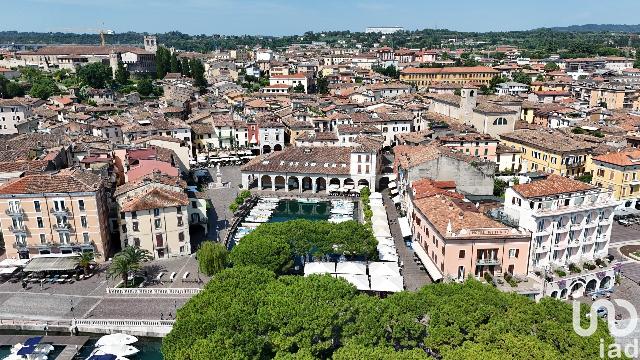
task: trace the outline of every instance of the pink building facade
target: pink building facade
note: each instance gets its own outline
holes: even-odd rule
[[[461,281],[470,276],[480,279],[488,273],[493,277],[501,277],[508,273],[515,276],[525,277],[528,272],[528,260],[531,234],[527,231],[509,227],[490,218],[476,208],[474,204],[463,199],[460,194],[442,192],[426,196],[411,194],[408,209],[410,224],[413,236],[413,248],[434,281]]]

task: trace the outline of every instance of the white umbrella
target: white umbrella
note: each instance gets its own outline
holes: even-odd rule
[[[336,268],[335,272],[341,274],[366,274],[366,264],[358,262],[339,262],[336,264]]]
[[[332,262],[310,262],[305,264],[304,271],[304,275],[307,276],[314,274],[323,274],[334,273],[335,271],[336,264]]]
[[[95,346],[98,347],[113,345],[122,345],[120,344],[128,345],[132,344],[138,341],[138,340],[135,336],[119,333],[112,334],[103,336],[97,341]]]

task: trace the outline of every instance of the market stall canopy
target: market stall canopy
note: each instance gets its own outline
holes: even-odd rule
[[[398,275],[399,276],[371,276],[371,291],[390,292],[400,292],[404,290],[403,281],[402,277]]]
[[[34,258],[25,266],[24,271],[25,272],[58,271],[68,271],[73,270],[77,267],[78,257],[77,255],[67,256],[53,256],[49,255]]]
[[[334,276],[337,278],[342,278],[344,279],[356,287],[359,291],[370,291],[369,277],[366,275],[343,274],[335,274]]]
[[[364,274],[365,276],[367,272],[367,268],[366,264],[358,262],[337,262],[335,272],[339,274],[346,274],[359,275]]]
[[[371,277],[390,276],[400,276],[399,267],[397,263],[393,262],[373,262],[369,264],[369,274]]]
[[[310,262],[305,264],[304,271],[305,276],[316,274],[328,274],[335,273],[336,264],[332,262]]]

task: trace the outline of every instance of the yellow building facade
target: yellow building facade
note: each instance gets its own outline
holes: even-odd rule
[[[432,68],[407,68],[402,70],[400,76],[400,80],[417,86],[419,88],[429,87],[432,83],[445,83],[464,84],[470,82],[479,85],[488,85],[493,77],[500,73],[491,67],[481,66],[474,67],[454,67]]]
[[[640,150],[637,149],[618,152],[614,152],[594,157],[590,165],[590,169],[593,175],[592,182],[594,185],[613,190],[615,199],[623,202],[623,207],[634,207],[640,211]]]
[[[522,172],[544,172],[566,176],[579,176],[585,173],[587,163],[592,159],[590,154],[593,149],[593,145],[585,142],[576,140],[560,132],[551,130],[538,130],[522,129],[506,134],[500,135],[500,143],[506,146],[512,147],[521,151],[521,158]]]

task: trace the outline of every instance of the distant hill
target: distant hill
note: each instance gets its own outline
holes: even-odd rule
[[[562,27],[554,27],[548,29],[561,32],[619,32],[636,33],[640,33],[640,25],[610,24],[586,24],[582,25],[574,25]]]

